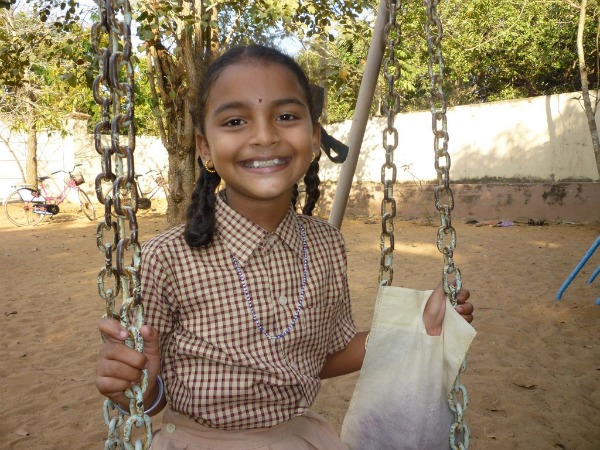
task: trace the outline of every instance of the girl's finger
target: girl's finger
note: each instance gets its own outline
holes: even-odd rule
[[[472,314],[469,314],[465,315],[461,315],[466,322],[467,320],[467,323],[472,323],[474,318]]]
[[[104,318],[99,321],[98,326],[100,332],[105,340],[112,342],[121,342],[125,340],[128,336],[128,331],[124,328],[121,325],[117,320],[110,318]]]
[[[460,303],[465,303],[470,297],[470,292],[467,288],[463,288],[457,295],[456,298],[459,304]]]
[[[158,336],[158,331],[154,328],[147,325],[143,325],[140,330],[144,341],[144,354],[151,355],[160,356],[160,349]]]
[[[96,376],[102,378],[108,378],[121,380],[126,387],[129,387],[131,382],[139,382],[142,378],[143,373],[141,369],[133,367],[126,363],[116,360],[110,360],[99,358],[96,367]],[[124,386],[120,386],[114,390],[122,389]]]
[[[95,382],[97,388],[99,392],[106,396],[112,397],[116,397],[123,396],[123,391],[131,387],[131,381],[125,380],[118,378],[97,376]]]
[[[462,315],[469,315],[473,313],[474,312],[474,308],[472,304],[470,303],[464,303],[459,305],[455,308],[458,313]]]
[[[144,369],[147,361],[146,355],[128,347],[120,342],[116,343],[108,342],[101,347],[99,355],[99,361],[114,361],[120,363],[138,370]]]

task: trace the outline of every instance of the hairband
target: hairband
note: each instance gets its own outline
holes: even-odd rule
[[[320,126],[321,134],[321,139],[320,146],[332,162],[337,163],[342,163],[346,160],[349,150],[348,146],[333,137],[327,133],[323,126]],[[311,84],[310,86],[310,93],[316,119],[321,117],[325,99],[324,88],[317,85]]]

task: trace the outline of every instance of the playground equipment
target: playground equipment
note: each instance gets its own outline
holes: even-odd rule
[[[97,0],[99,21],[92,26],[92,47],[100,63],[100,72],[93,84],[94,99],[102,111],[102,118],[95,128],[95,148],[101,159],[102,172],[97,176],[95,186],[98,199],[105,207],[104,221],[99,224],[96,239],[98,248],[104,255],[104,265],[98,275],[99,294],[106,301],[106,316],[118,319],[131,333],[125,344],[141,352],[144,344],[139,330],[144,321],[140,282],[141,247],[138,241],[138,227],[136,216],[139,201],[134,168],[135,135],[134,116],[134,73],[131,61],[132,54],[131,31],[132,10],[129,1]],[[383,199],[382,204],[381,262],[379,284],[383,287],[391,287],[393,272],[394,229],[393,220],[397,212],[393,192],[397,171],[392,155],[398,144],[398,133],[394,125],[394,118],[399,108],[399,95],[394,86],[400,75],[400,65],[394,54],[400,39],[400,27],[397,21],[401,2],[394,0],[381,0],[364,78],[356,108],[355,126],[350,134],[348,159],[343,167],[335,197],[330,223],[339,228],[345,207],[375,89],[377,75],[382,68],[384,44],[388,54],[383,67],[388,86],[386,101],[388,125],[382,137],[387,159],[382,168]],[[456,296],[461,288],[461,273],[452,260],[457,238],[450,217],[454,204],[449,175],[450,163],[443,78],[444,63],[441,51],[442,25],[437,13],[438,0],[427,0],[427,38],[429,53],[429,75],[431,82],[432,129],[434,137],[435,169],[438,175],[438,185],[435,192],[435,204],[440,216],[437,245],[444,258],[442,280],[447,297],[453,307],[457,304]],[[142,380],[124,392],[130,400],[129,418],[122,414],[113,402],[107,399],[104,404],[104,416],[109,432],[104,448],[149,449],[152,439],[151,420],[144,410],[143,397],[148,385],[146,371]],[[463,449],[469,447],[469,430],[463,417],[469,401],[457,374],[446,402],[454,418],[449,429],[444,430],[449,447]],[[142,436],[133,442],[133,428],[142,429]],[[457,372],[465,371],[467,360],[460,360]],[[116,308],[116,299],[120,293],[122,297],[120,308]],[[108,278],[114,278],[114,286],[108,286]]]
[[[565,291],[600,245],[600,235],[584,255],[559,289],[556,298],[557,301],[561,299]],[[591,284],[593,282],[600,272],[600,264],[588,279],[587,284]],[[596,305],[600,305],[600,297],[595,300]]]

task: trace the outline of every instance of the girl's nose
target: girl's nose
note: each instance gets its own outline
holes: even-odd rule
[[[275,126],[267,119],[260,119],[255,121],[254,128],[254,132],[251,138],[251,144],[257,146],[269,146],[279,141],[278,133]]]

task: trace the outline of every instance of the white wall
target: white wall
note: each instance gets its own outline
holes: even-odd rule
[[[582,107],[578,101],[580,93],[568,93],[558,95],[546,96],[449,108],[447,112],[449,140],[449,152],[451,156],[451,175],[453,179],[468,179],[492,177],[555,181],[570,179],[599,179],[586,117]],[[394,155],[400,181],[435,180],[432,122],[431,113],[427,111],[397,115],[396,123],[399,133],[399,146]],[[355,181],[380,181],[382,164],[386,160],[382,144],[382,132],[388,120],[380,117],[369,121],[356,172]],[[351,120],[327,127],[329,133],[342,141],[347,141]],[[321,179],[335,181],[340,169],[332,164],[325,164]]]
[[[100,157],[94,148],[94,140],[92,135],[87,133],[87,120],[79,118],[69,118],[67,126],[69,133],[64,139],[57,132],[49,136],[45,133],[38,133],[38,176],[49,176],[53,172],[61,170],[70,171],[76,164],[81,165],[74,171],[83,175],[86,182],[82,186],[93,200],[96,196],[94,186],[96,177],[101,171]],[[0,138],[0,202],[12,190],[12,186],[24,182],[19,165],[25,172],[26,133],[11,132],[4,124],[0,123],[0,135],[9,142],[10,148]],[[135,173],[144,173],[152,169],[161,170],[166,177],[168,161],[168,156],[159,139],[146,136],[138,136],[136,140],[135,161]],[[49,187],[56,189],[58,193],[62,187],[65,174],[57,174],[49,181]],[[164,192],[159,190],[156,197],[164,196]],[[107,144],[110,137],[106,136],[102,144]],[[16,156],[20,162],[14,161]]]
[[[448,109],[449,152],[452,158],[451,175],[453,179],[472,179],[492,177],[555,181],[570,179],[599,179],[585,114],[578,100],[579,92],[557,95],[457,107]],[[395,162],[398,168],[398,181],[434,180],[436,176],[433,166],[433,137],[431,129],[431,114],[426,112],[399,114],[396,121],[400,138],[399,148],[395,151]],[[70,170],[75,163],[82,163],[88,193],[93,193],[93,182],[100,169],[100,158],[94,149],[92,136],[85,134],[85,122],[71,120],[72,134],[63,140],[56,134],[49,136],[42,133],[39,137],[39,175],[46,175],[55,170]],[[355,182],[380,182],[381,166],[385,159],[381,142],[385,119],[378,117],[369,121],[355,176]],[[167,153],[157,138],[138,137],[136,141],[136,174],[152,169],[161,169],[167,166]],[[0,138],[0,198],[4,197],[12,185],[22,181],[15,159]],[[23,133],[12,133],[0,123],[0,135],[7,141],[24,168],[26,137]],[[327,126],[328,132],[342,141],[347,141],[351,121]],[[327,162],[322,165],[321,177],[323,181],[336,181],[341,166]]]

